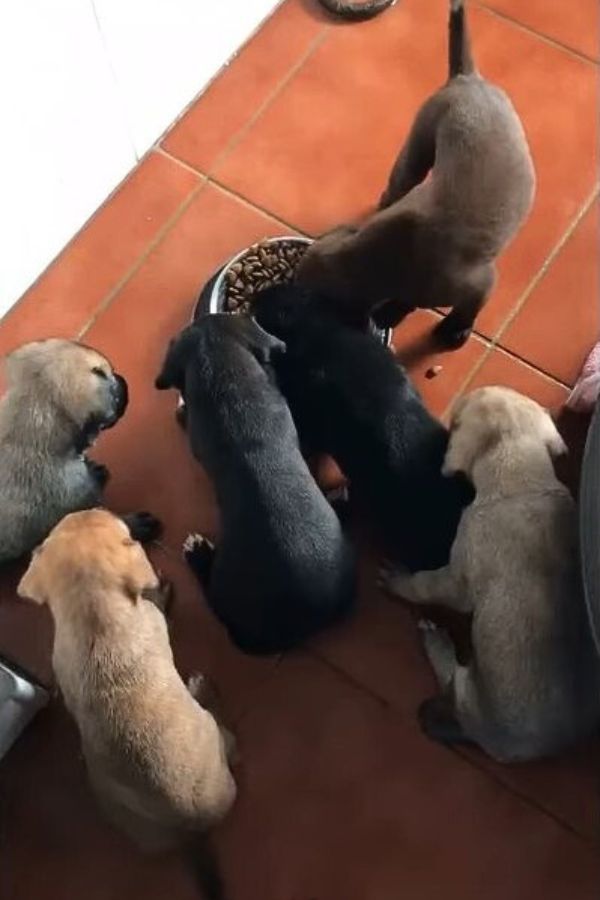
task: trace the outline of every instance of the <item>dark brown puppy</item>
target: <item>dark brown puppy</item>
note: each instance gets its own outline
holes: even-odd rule
[[[463,0],[450,0],[449,47],[450,81],[425,103],[418,113],[406,143],[395,164],[378,210],[360,226],[343,226],[318,239],[306,253],[297,271],[300,281],[340,300],[357,319],[372,313],[378,326],[394,326],[413,308],[452,307],[451,313],[437,329],[446,346],[461,346],[468,338],[475,318],[488,297],[495,280],[495,258],[505,248],[530,211],[535,191],[535,173],[523,128],[511,102],[503,91],[484,80],[473,67],[464,19]]]

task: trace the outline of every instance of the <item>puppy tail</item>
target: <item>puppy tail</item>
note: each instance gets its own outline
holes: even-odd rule
[[[466,75],[472,74],[476,71],[471,52],[470,41],[464,7],[464,0],[450,0],[449,35],[449,78],[451,79],[461,74]]]
[[[200,837],[196,836],[193,840],[188,840],[184,848],[184,857],[186,865],[199,889],[202,900],[226,900],[226,895],[216,853],[213,845],[210,836],[204,835]]]

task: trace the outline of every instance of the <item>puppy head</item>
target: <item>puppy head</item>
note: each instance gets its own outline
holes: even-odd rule
[[[253,303],[253,313],[258,323],[270,333],[286,341],[297,329],[301,329],[304,323],[318,321],[319,327],[324,329],[339,327],[340,323],[355,325],[349,304],[336,304],[311,288],[302,286],[296,283],[290,283],[269,288],[259,293]]]
[[[67,417],[82,432],[94,433],[101,429],[111,427],[124,413],[128,400],[127,384],[121,376],[114,372],[109,361],[95,350],[77,342],[60,339],[48,339],[25,344],[6,358],[6,365],[9,387],[17,388],[48,402],[58,411]]]
[[[19,597],[41,604],[48,604],[53,611],[62,610],[69,604],[90,596],[119,592],[135,603],[144,591],[157,587],[159,581],[141,545],[133,540],[125,523],[106,510],[94,509],[68,515],[56,526],[45,541],[33,552],[31,561],[17,588]]]
[[[566,452],[566,447],[548,411],[532,400],[508,388],[500,387],[485,387],[476,390],[459,400],[452,411],[450,436],[442,473],[449,475],[461,472],[468,476],[472,475],[475,462],[501,442],[526,438],[543,442],[550,456],[556,456]]]
[[[285,343],[267,332],[250,316],[223,313],[207,315],[186,328],[170,343],[161,371],[155,381],[155,387],[160,390],[175,388],[185,395],[185,377],[188,366],[196,360],[210,356],[225,353],[224,347],[234,345],[241,346],[253,355],[262,366],[269,363],[274,353],[285,351]]]

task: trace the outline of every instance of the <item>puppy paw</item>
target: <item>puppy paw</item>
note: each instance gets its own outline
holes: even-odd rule
[[[400,566],[391,564],[386,562],[379,567],[377,580],[377,584],[380,589],[392,596],[397,597],[406,597],[407,589],[411,576],[408,570]]]
[[[176,421],[184,430],[187,426],[187,408],[184,401],[180,395],[177,405],[175,415]]]
[[[423,701],[418,710],[418,719],[422,732],[432,740],[446,744],[465,742],[465,737],[461,727],[455,717],[451,700],[443,694]]]
[[[123,520],[128,527],[130,531],[132,538],[142,543],[147,543],[158,539],[162,533],[162,524],[159,519],[149,512],[142,511],[142,512],[133,513],[123,516]]]
[[[98,486],[102,490],[108,482],[110,478],[110,473],[108,467],[102,464],[96,462],[86,457],[85,460],[88,470]]]
[[[210,677],[198,672],[190,674],[187,680],[187,688],[191,696],[204,708],[211,712],[216,718],[219,711],[219,694],[215,684]]]
[[[185,560],[192,569],[204,587],[208,585],[212,565],[214,558],[215,548],[214,544],[201,534],[195,533],[191,533],[186,538],[183,544],[183,555]]]
[[[236,738],[231,731],[221,725],[220,728],[221,734],[223,741],[225,753],[228,763],[232,766],[234,766],[240,762],[240,755]]]
[[[348,485],[341,485],[325,491],[325,497],[332,508],[340,520],[344,523],[349,518],[350,512],[350,494]]]
[[[193,673],[188,677],[186,685],[189,693],[200,705],[205,705],[206,694],[210,689],[208,679],[201,673]]]
[[[159,582],[157,586],[152,588],[147,588],[142,591],[142,597],[155,604],[166,616],[168,613],[172,604],[174,591],[171,582],[166,579],[160,572],[157,572]]]
[[[442,319],[437,325],[434,330],[434,338],[444,349],[453,350],[458,349],[464,345],[468,340],[472,332],[472,327],[462,328],[456,326],[449,314],[446,318]]]

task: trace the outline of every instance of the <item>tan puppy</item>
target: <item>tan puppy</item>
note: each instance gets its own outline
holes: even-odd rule
[[[533,401],[506,388],[490,387],[477,390],[458,403],[453,413],[450,439],[444,466],[444,474],[464,473],[472,480],[477,492],[473,504],[464,510],[447,568],[411,575],[384,571],[383,582],[392,593],[414,603],[446,605],[462,612],[473,612],[472,641],[474,658],[466,668],[458,664],[450,637],[441,629],[430,626],[424,630],[425,648],[445,695],[444,702],[430,701],[422,707],[422,724],[430,736],[443,741],[473,740],[498,760],[523,760],[555,753],[590,732],[600,723],[600,674],[586,613],[579,570],[576,507],[568,491],[555,477],[551,458],[566,449],[548,413]]]
[[[186,833],[205,830],[222,819],[235,801],[236,788],[228,766],[223,735],[213,715],[200,705],[175,670],[164,614],[155,601],[162,595],[161,585],[140,544],[132,540],[125,524],[107,511],[97,509],[68,515],[33,554],[32,561],[18,588],[18,595],[49,606],[56,624],[52,665],[66,704],[77,722],[91,783],[104,810],[113,822],[146,849],[159,849],[185,837]]]

